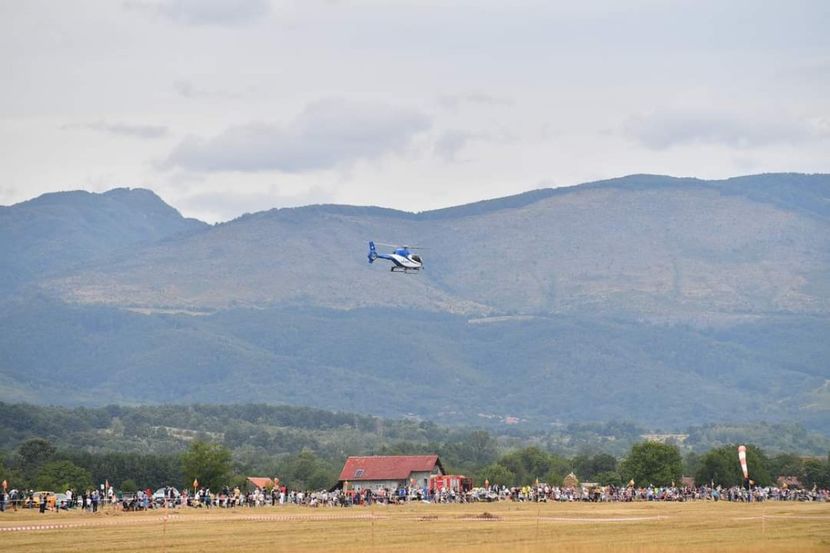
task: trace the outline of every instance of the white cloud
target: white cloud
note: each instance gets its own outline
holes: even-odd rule
[[[60,126],[62,130],[89,130],[119,135],[144,139],[154,139],[166,137],[170,132],[167,126],[154,125],[134,124],[119,122],[110,123],[110,122],[99,121],[99,122],[83,124],[68,124]]]
[[[440,158],[447,162],[455,160],[458,152],[462,150],[475,135],[467,132],[456,130],[449,130],[441,134],[436,141],[434,145],[434,153]]]
[[[378,103],[356,102],[338,98],[331,98],[310,103],[302,113],[286,125],[255,122],[231,127],[218,135],[208,139],[189,137],[175,148],[163,165],[170,167],[179,167],[194,171],[239,171],[243,172],[276,171],[296,173],[330,169],[360,161],[376,159],[390,153],[400,152],[408,146],[415,135],[429,128],[431,123],[428,117],[419,111]]]
[[[212,221],[223,221],[232,219],[244,213],[252,213],[274,208],[293,207],[314,204],[331,203],[334,198],[330,190],[320,186],[314,186],[307,190],[291,193],[283,191],[274,185],[263,189],[247,190],[235,190],[209,189],[188,196],[181,201],[186,203],[190,211],[197,213],[205,220]]]
[[[783,114],[758,113],[748,114],[732,111],[690,110],[670,110],[632,117],[624,125],[625,134],[650,148],[659,150],[679,145],[692,144],[716,144],[739,148],[759,147],[774,144],[796,144],[828,135],[820,120],[813,121],[789,117]]]
[[[669,3],[657,0],[571,2],[532,0],[525,2],[409,0],[328,3],[324,0],[276,0],[254,2],[154,0],[82,1],[29,0],[0,3],[0,152],[0,202],[19,201],[61,188],[153,187],[186,213],[218,220],[235,210],[302,201],[305,192],[322,185],[333,201],[422,210],[520,192],[549,177],[561,185],[631,173],[650,172],[720,178],[751,171],[830,172],[827,53],[830,49],[827,2],[763,3],[701,1]],[[320,97],[363,99],[366,110],[340,100],[333,116],[303,112]],[[226,197],[263,193],[261,202],[249,195],[244,205],[197,199],[207,193]],[[171,170],[159,173],[157,160],[167,160]]]
[[[239,99],[241,95],[230,91],[210,89],[201,87],[190,81],[183,80],[179,80],[173,83],[173,87],[176,92],[184,98],[191,100],[200,99],[224,100],[231,99]]]
[[[441,133],[435,140],[433,147],[433,153],[439,158],[445,162],[449,162],[458,161],[458,154],[473,143],[493,143],[495,142],[503,144],[513,142],[515,139],[506,130],[501,130],[495,134],[487,132],[471,132],[463,130],[454,129],[450,129]]]
[[[231,26],[247,24],[265,17],[270,13],[271,8],[269,0],[169,0],[151,1],[127,0],[124,4],[127,8],[141,11],[163,17],[180,24],[202,26]]]
[[[188,81],[176,81],[173,86],[177,93],[186,98],[191,99],[207,95],[207,92],[197,87],[192,83]]]
[[[18,192],[15,187],[9,186],[0,186],[0,205],[9,205],[15,202],[11,201],[17,196]]]
[[[447,109],[454,110],[465,104],[475,104],[487,106],[510,106],[514,104],[514,100],[511,97],[494,95],[481,92],[470,92],[470,93],[454,95],[443,95],[438,98],[439,105]]]

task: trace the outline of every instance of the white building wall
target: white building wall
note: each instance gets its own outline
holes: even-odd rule
[[[400,486],[404,485],[403,481],[384,480],[378,481],[369,480],[367,481],[361,481],[349,482],[349,488],[358,491],[368,489],[373,491],[377,491],[383,489],[394,490]]]
[[[349,489],[358,491],[368,489],[374,491],[383,489],[387,489],[391,491],[399,487],[408,487],[412,479],[415,479],[415,485],[419,488],[427,487],[430,475],[437,475],[442,473],[437,464],[432,471],[412,472],[408,480],[377,480],[349,481]]]

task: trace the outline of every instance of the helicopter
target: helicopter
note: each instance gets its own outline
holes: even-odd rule
[[[388,260],[393,263],[390,269],[391,272],[401,272],[405,273],[416,272],[423,268],[423,262],[420,256],[409,251],[422,248],[405,246],[397,246],[390,244],[377,243],[381,245],[395,248],[393,253],[389,254],[381,254],[377,253],[375,242],[370,241],[369,246],[368,261],[371,265],[377,258]]]

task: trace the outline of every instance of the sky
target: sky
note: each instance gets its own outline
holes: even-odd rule
[[[141,0],[0,0],[0,205],[10,205],[49,192],[80,189],[99,192],[118,187],[148,187],[186,215],[214,223],[264,209],[320,203],[375,205],[417,211],[636,173],[717,178],[776,171],[830,172],[830,3],[825,0],[559,1]]]

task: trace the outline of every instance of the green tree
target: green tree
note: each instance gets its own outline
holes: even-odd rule
[[[548,454],[549,466],[548,470],[544,477],[545,482],[553,485],[557,485],[562,482],[562,480],[571,470],[571,462],[564,457],[556,454]]]
[[[6,454],[0,451],[0,482],[6,480],[10,488],[16,488],[21,487],[21,482],[23,482],[23,477],[18,468],[10,468],[7,464]]]
[[[475,470],[494,461],[498,452],[496,440],[486,431],[477,430],[469,433],[464,433],[457,437],[450,437],[439,447],[430,452],[438,452],[445,468],[452,473],[467,473]]]
[[[497,463],[505,467],[515,475],[516,484],[528,484],[533,482],[537,478],[542,479],[546,477],[551,469],[551,456],[536,447],[527,447],[527,448],[512,452],[502,457]]]
[[[803,458],[798,455],[790,453],[781,453],[769,459],[768,466],[769,472],[771,477],[776,478],[779,476],[794,476],[803,481],[805,468]]]
[[[138,485],[134,480],[130,479],[126,479],[119,485],[119,490],[126,493],[135,493],[138,489]]]
[[[615,457],[606,453],[600,453],[593,456],[582,454],[576,456],[573,460],[573,469],[576,475],[583,481],[592,481],[597,480],[596,475],[603,473],[615,472],[617,468],[617,461]]]
[[[33,438],[25,441],[18,446],[17,455],[17,464],[21,474],[26,482],[29,486],[33,485],[36,477],[42,467],[53,459],[56,453],[56,448],[48,441],[42,438]]]
[[[614,471],[605,471],[596,473],[593,477],[594,480],[601,485],[613,485],[618,486],[623,484],[622,478],[618,472]]]
[[[156,454],[118,453],[92,453],[81,451],[59,451],[58,456],[85,468],[92,474],[93,481],[99,483],[107,480],[114,483],[129,479],[133,480],[142,489],[149,487],[154,489],[160,486],[169,485],[178,486],[183,480],[180,455]]]
[[[466,454],[462,460],[476,466],[483,466],[493,461],[497,454],[497,444],[495,439],[486,431],[473,431],[462,443],[462,451]]]
[[[317,457],[313,452],[306,450],[298,454],[285,457],[278,463],[275,472],[280,479],[280,483],[295,489],[315,490],[326,489],[336,483],[338,474],[332,465]]]
[[[36,477],[35,484],[38,489],[54,491],[60,492],[69,489],[81,490],[90,488],[93,485],[90,473],[85,469],[65,460],[47,462],[40,470]]]
[[[808,487],[816,486],[822,488],[826,488],[830,487],[830,455],[825,463],[819,459],[813,459],[807,460],[804,464],[804,477],[803,484]]]
[[[589,455],[583,454],[579,454],[573,457],[572,464],[574,474],[582,481],[591,481],[594,473],[591,464],[591,459]]]
[[[605,453],[598,453],[592,459],[592,467],[594,474],[599,474],[599,473],[616,471],[617,467],[617,459],[612,455]]]
[[[36,466],[43,465],[54,457],[56,449],[48,440],[41,438],[32,438],[21,443],[18,448],[18,455],[23,463],[30,466]]]
[[[695,474],[695,481],[699,484],[707,484],[712,482],[716,485],[727,486],[741,485],[743,481],[743,475],[738,458],[737,445],[729,445],[710,450],[700,458],[700,467]],[[768,461],[762,451],[755,446],[749,445],[747,449],[747,462],[750,478],[760,485],[765,486],[772,483],[772,479],[767,469]]]
[[[669,485],[673,482],[678,482],[682,474],[682,459],[676,446],[652,442],[644,442],[633,445],[628,455],[620,465],[621,476],[627,481],[633,479],[637,485]]]
[[[485,481],[488,481],[489,485],[504,485],[511,486],[516,484],[517,479],[516,474],[506,467],[498,463],[494,463],[485,467],[479,471],[477,484],[484,485]]]
[[[231,452],[222,445],[210,443],[196,439],[190,446],[186,452],[182,454],[182,472],[185,478],[185,486],[189,488],[196,479],[201,486],[217,490],[227,483],[231,473]]]
[[[696,475],[701,465],[701,454],[694,452],[689,452],[684,456],[683,463],[683,475]]]

